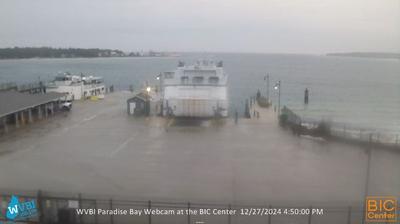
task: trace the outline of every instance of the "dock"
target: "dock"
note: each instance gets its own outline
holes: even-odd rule
[[[131,117],[126,112],[126,100],[132,95],[128,92],[116,92],[109,95],[103,100],[96,101],[76,102],[72,111],[66,115],[57,115],[41,122],[34,123],[28,128],[20,129],[0,138],[0,170],[8,170],[0,173],[0,189],[40,189],[45,191],[66,192],[75,192],[91,194],[128,196],[140,199],[216,201],[240,202],[245,201],[257,202],[290,200],[299,202],[320,201],[362,201],[364,196],[360,192],[365,182],[367,155],[364,148],[345,144],[295,136],[280,128],[277,123],[272,109],[260,110],[260,118],[240,119],[236,125],[233,118],[227,118],[222,126],[210,123],[198,125],[171,125],[166,132],[164,117]],[[398,192],[400,185],[399,179],[387,178],[383,173],[392,176],[389,171],[400,170],[399,153],[382,151],[372,151],[371,194],[379,195],[388,192]]]

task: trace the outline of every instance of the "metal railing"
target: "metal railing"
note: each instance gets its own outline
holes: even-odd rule
[[[45,83],[41,82],[37,82],[29,83],[18,85],[14,82],[10,82],[8,83],[0,83],[0,91],[4,91],[13,90],[21,92],[36,93],[40,93],[45,91]]]
[[[400,148],[400,134],[392,131],[385,131],[381,129],[377,129],[362,127],[358,127],[350,124],[328,121],[311,119],[311,118],[302,117],[286,107],[283,107],[282,114],[287,114],[287,119],[291,124],[298,125],[311,129],[315,129],[322,124],[329,128],[329,137],[345,141],[364,144],[373,144],[379,146],[389,147]]]
[[[18,88],[17,84],[14,82],[10,82],[6,83],[0,83],[0,91],[15,90],[19,89]]]
[[[148,224],[169,223],[181,223],[185,224],[200,223],[216,223],[220,224],[245,223],[266,223],[270,224],[285,223],[297,223],[312,224],[316,223],[333,224],[347,224],[362,223],[364,213],[362,203],[357,203],[352,205],[330,206],[316,204],[312,205],[301,206],[297,204],[293,206],[284,206],[265,203],[252,205],[206,203],[184,202],[172,202],[150,201],[130,200],[100,197],[92,197],[80,194],[72,195],[64,194],[44,193],[39,191],[31,194],[18,194],[19,200],[22,201],[35,199],[37,203],[38,215],[27,220],[23,221],[27,223],[78,223],[82,224],[123,223],[144,223]],[[173,215],[135,214],[130,214],[131,209],[143,211],[146,209],[175,211]],[[230,214],[218,215],[193,213],[195,211],[205,213],[207,208],[212,213],[213,209],[222,210],[231,210],[236,211],[235,214]],[[129,214],[105,215],[94,212],[100,210],[127,210]],[[1,194],[2,215],[4,214],[8,203],[12,194]],[[253,213],[249,214],[250,209],[264,209],[266,213],[263,215],[259,213]],[[87,209],[87,214],[77,215],[77,209]],[[300,213],[300,214],[283,213],[291,209]],[[177,214],[178,210],[185,211],[194,211],[190,213]],[[0,216],[0,221],[6,221],[5,217]],[[315,210],[319,214],[314,214]]]

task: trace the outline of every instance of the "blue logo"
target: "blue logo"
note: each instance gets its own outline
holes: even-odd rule
[[[14,221],[26,219],[37,216],[37,208],[35,200],[20,202],[18,197],[14,195],[13,194],[8,204],[8,206],[6,212],[6,218],[11,221]]]

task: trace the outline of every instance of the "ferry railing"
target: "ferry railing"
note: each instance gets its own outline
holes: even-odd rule
[[[44,82],[37,82],[29,83],[18,85],[17,84],[13,82],[8,82],[10,83],[1,83],[0,86],[0,91],[4,91],[13,90],[21,92],[36,93],[40,93],[44,92],[45,86],[46,86]]]
[[[295,223],[314,224],[312,223],[339,224],[362,223],[365,212],[363,209],[363,202],[358,202],[349,204],[335,205],[320,204],[306,205],[302,206],[297,203],[292,206],[282,206],[282,203],[249,204],[202,203],[192,202],[178,202],[131,200],[91,196],[79,194],[59,194],[39,191],[17,195],[20,201],[31,200],[36,200],[37,205],[38,215],[23,221],[27,223],[62,223],[98,224],[109,223],[144,223],[148,224],[169,223],[216,223],[220,224],[243,223],[267,223],[271,224],[282,223]],[[212,215],[202,215],[191,213],[177,214],[178,210],[186,211],[188,209],[199,212],[202,208],[203,212],[214,209],[225,210],[234,210],[236,214]],[[168,215],[159,215],[143,214],[139,215],[129,214],[130,209],[135,210],[153,209],[172,210],[176,214]],[[98,209],[107,210],[112,210],[119,209],[128,211],[128,215],[103,215],[93,211]],[[11,197],[11,193],[3,193],[1,196],[2,214],[4,214]],[[247,213],[253,209],[264,209],[265,213]],[[297,211],[295,214],[284,214],[283,212],[291,209]],[[86,209],[87,213],[83,212],[83,215],[78,215],[78,209]],[[0,216],[0,221],[7,221],[5,217]]]
[[[14,82],[9,82],[5,83],[0,83],[0,91],[13,90],[17,90],[18,88],[17,84]]]

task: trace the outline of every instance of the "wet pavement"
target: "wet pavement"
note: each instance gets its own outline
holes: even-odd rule
[[[323,140],[294,136],[289,132],[279,128],[273,111],[264,111],[260,113],[260,119],[240,119],[236,126],[232,117],[222,122],[169,122],[162,118],[135,118],[126,114],[126,99],[131,95],[126,92],[118,92],[106,96],[105,100],[93,102],[89,101],[75,103],[72,111],[65,115],[60,114],[50,119],[27,126],[0,138],[0,189],[25,190],[37,190],[117,196],[149,200],[171,200],[213,202],[260,202],[271,201],[283,204],[289,202],[311,203],[315,202],[333,204],[363,201],[367,169],[367,154],[365,148],[338,143],[329,143]],[[400,196],[400,153],[381,149],[373,149],[371,156],[369,195],[383,195]]]

